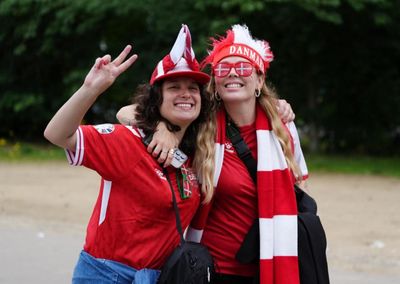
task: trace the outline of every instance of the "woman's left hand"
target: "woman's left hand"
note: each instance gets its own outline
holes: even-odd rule
[[[175,134],[169,131],[165,123],[166,122],[158,122],[157,128],[154,134],[152,139],[147,148],[147,151],[153,155],[153,157],[158,157],[157,161],[160,163],[164,163],[164,168],[170,165],[172,161],[173,155],[171,149],[177,148],[179,141],[175,135]]]

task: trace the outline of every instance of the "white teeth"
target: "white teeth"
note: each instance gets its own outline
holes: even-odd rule
[[[226,87],[229,88],[240,88],[241,86],[241,84],[235,83],[230,83],[232,84],[227,84]]]
[[[175,105],[178,107],[185,108],[190,108],[191,106],[191,104],[188,104],[180,103]]]

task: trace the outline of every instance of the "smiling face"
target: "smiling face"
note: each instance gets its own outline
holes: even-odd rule
[[[221,77],[215,76],[216,90],[221,98],[223,100],[224,104],[244,102],[245,103],[255,103],[255,92],[257,89],[261,89],[264,81],[264,76],[258,74],[254,66],[250,76],[241,76],[240,64],[238,67],[238,73],[235,68],[231,68],[227,75],[225,77]],[[238,62],[251,62],[246,59],[241,57],[235,56],[230,56],[232,57],[227,57],[221,60],[219,63],[225,63],[234,64]]]
[[[160,114],[171,123],[179,126],[183,129],[186,129],[199,115],[201,107],[201,101],[199,84],[195,81],[193,79],[181,77],[170,79],[168,79],[163,82],[161,88],[163,99],[163,101],[160,107]]]

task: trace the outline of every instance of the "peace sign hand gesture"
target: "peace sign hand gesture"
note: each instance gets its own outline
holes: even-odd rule
[[[86,89],[91,91],[94,94],[99,95],[102,93],[114,83],[115,79],[135,62],[138,56],[135,54],[130,57],[126,60],[125,59],[131,50],[133,48],[128,44],[115,60],[111,61],[111,55],[106,55],[100,58],[97,58],[94,65],[89,72],[86,77],[83,84]]]

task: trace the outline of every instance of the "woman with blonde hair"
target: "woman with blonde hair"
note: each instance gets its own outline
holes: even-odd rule
[[[209,160],[203,159],[214,172],[214,180],[215,191],[212,201],[192,223],[187,233],[187,238],[194,241],[200,241],[207,246],[215,261],[217,276],[214,283],[243,283],[292,284],[300,283],[297,253],[297,209],[293,184],[303,184],[308,175],[296,128],[293,122],[284,123],[277,108],[277,95],[266,83],[266,73],[273,58],[268,42],[253,38],[245,25],[234,25],[224,37],[214,39],[210,53],[203,62],[203,66],[211,64],[212,78],[207,89],[217,106],[217,111],[210,113],[202,135],[215,142],[213,153],[215,160],[210,164]],[[248,232],[256,219],[260,227],[260,260],[255,263],[242,263],[237,260],[236,256]],[[233,136],[238,134],[241,139],[241,148],[245,143],[247,151],[244,156],[251,155],[256,161],[256,174],[250,173],[233,143]],[[161,127],[157,137],[151,143],[147,150],[156,154],[173,142],[173,137]],[[129,115],[124,109],[117,115],[121,122],[126,120]],[[203,150],[202,145],[196,146]]]
[[[246,26],[236,25],[227,31],[226,37],[213,40],[213,48],[202,64],[211,64],[212,78],[208,90],[219,103],[214,126],[216,135],[215,140],[215,166],[214,177],[215,193],[208,217],[201,220],[188,232],[190,238],[199,240],[208,247],[215,260],[218,275],[215,283],[253,283],[259,276],[260,283],[299,283],[299,275],[297,259],[297,208],[293,185],[302,183],[308,174],[294,122],[284,124],[279,117],[276,107],[276,95],[266,84],[266,74],[273,55],[267,42],[253,38]],[[260,232],[260,261],[256,263],[241,263],[236,259],[236,255],[244,239],[255,219],[259,221]],[[235,150],[229,131],[232,125],[239,133],[257,164],[255,183],[244,163]]]

